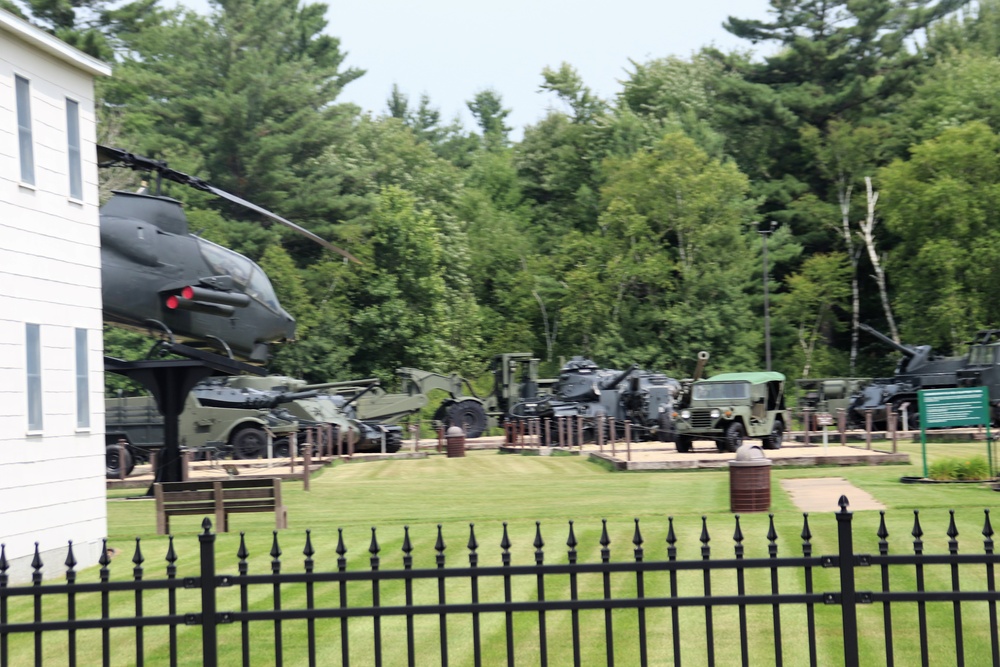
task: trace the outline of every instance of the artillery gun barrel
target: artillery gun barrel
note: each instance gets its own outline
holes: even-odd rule
[[[710,355],[708,351],[703,350],[698,353],[697,357],[698,361],[691,381],[696,381],[700,379]]]
[[[632,366],[613,378],[610,382],[600,384],[602,389],[614,389],[632,373],[639,368],[639,364],[633,364]]]
[[[908,358],[912,358],[916,355],[916,351],[909,347],[896,342],[887,336],[868,325],[863,323],[859,323],[859,327],[882,342],[896,350]]]
[[[302,389],[309,390],[322,390],[327,389],[360,386],[376,385],[380,383],[379,378],[368,378],[364,379],[347,381],[320,383],[304,385]]]

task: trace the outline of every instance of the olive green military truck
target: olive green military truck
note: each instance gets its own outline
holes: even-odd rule
[[[719,451],[735,452],[745,437],[761,439],[766,449],[780,449],[787,426],[790,422],[784,399],[785,375],[775,372],[740,372],[720,374],[692,383],[684,403],[674,413],[677,452],[689,452],[695,440],[713,440]]]

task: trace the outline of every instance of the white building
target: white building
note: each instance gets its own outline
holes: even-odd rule
[[[63,576],[67,543],[72,540],[78,569],[96,564],[107,530],[104,446],[102,312],[98,196],[95,140],[94,78],[110,75],[112,68],[0,9],[0,543],[4,543],[13,581],[25,581],[37,541],[47,577]]]

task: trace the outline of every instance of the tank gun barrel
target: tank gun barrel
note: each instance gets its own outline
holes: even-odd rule
[[[377,378],[366,378],[366,379],[324,383],[308,384],[303,386],[303,390],[322,390],[327,389],[360,386],[377,385],[381,381]]]
[[[916,355],[916,351],[912,347],[903,345],[896,342],[884,334],[864,323],[859,323],[859,327],[882,342],[896,350],[908,358],[912,358]]]
[[[314,390],[308,390],[310,391],[286,392],[280,393],[275,396],[274,399],[275,406],[296,401],[299,400],[317,397],[318,391]]]
[[[633,364],[631,367],[623,371],[608,382],[600,384],[602,389],[614,389],[632,373],[639,368],[639,364]]]

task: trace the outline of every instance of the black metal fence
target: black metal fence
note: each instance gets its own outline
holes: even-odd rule
[[[534,564],[513,565],[506,523],[500,545],[500,566],[481,565],[477,537],[471,524],[461,567],[446,567],[445,541],[438,525],[433,567],[416,568],[408,528],[402,540],[402,569],[383,569],[375,528],[367,548],[368,562],[349,570],[342,531],[338,533],[336,571],[316,571],[310,531],[306,531],[303,572],[284,573],[277,533],[273,537],[270,574],[249,574],[247,547],[241,533],[235,575],[216,573],[216,538],[207,519],[202,523],[199,576],[179,576],[172,537],[169,544],[165,579],[145,578],[144,557],[137,537],[131,580],[112,581],[106,554],[96,583],[78,583],[71,543],[64,584],[42,584],[42,562],[35,552],[33,585],[9,587],[7,558],[0,550],[0,665],[95,664],[275,664],[450,664],[599,664],[749,664],[761,642],[769,646],[759,664],[837,664],[930,664],[932,646],[946,645],[948,655],[934,654],[938,664],[966,664],[966,634],[975,634],[976,652],[968,664],[999,664],[993,531],[986,509],[982,553],[959,554],[954,512],[946,532],[948,553],[925,554],[919,512],[914,512],[911,553],[890,555],[884,511],[877,531],[878,554],[855,554],[849,501],[841,496],[837,522],[836,554],[814,555],[808,514],[802,520],[800,555],[779,556],[774,517],[770,516],[765,557],[747,557],[739,515],[735,517],[732,557],[713,558],[707,521],[701,518],[700,558],[679,559],[673,520],[669,520],[664,560],[647,560],[638,518],[635,522],[630,561],[612,562],[607,523],[601,526],[599,562],[584,562],[570,521],[565,562],[547,563],[540,524],[535,523]],[[683,652],[682,618],[686,637],[697,627],[697,651]],[[859,611],[872,603],[881,604],[880,629],[870,608],[859,630]],[[936,565],[948,570],[945,576],[925,577]],[[527,657],[519,657],[518,644],[531,643]],[[877,635],[878,655],[871,655],[871,634]],[[880,590],[864,590],[864,584],[878,581]],[[971,607],[974,629],[962,616]],[[796,656],[788,656],[788,642],[796,644]],[[155,633],[156,653],[146,651]]]

